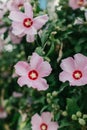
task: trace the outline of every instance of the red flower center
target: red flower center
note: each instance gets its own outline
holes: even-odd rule
[[[31,27],[33,23],[32,19],[30,18],[25,18],[23,22],[23,25],[27,28]]]
[[[19,4],[18,6],[19,10],[21,10],[23,6],[23,4]]]
[[[73,78],[77,80],[79,80],[82,76],[82,72],[79,70],[75,70],[73,73]]]
[[[80,6],[82,6],[84,2],[84,0],[79,0],[77,4]]]
[[[38,72],[36,70],[32,70],[28,73],[28,77],[32,80],[36,80],[38,77]]]
[[[48,127],[47,124],[43,123],[40,125],[40,129],[43,130],[47,130]]]

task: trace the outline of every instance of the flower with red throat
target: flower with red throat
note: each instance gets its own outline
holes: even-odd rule
[[[77,9],[81,7],[85,4],[86,0],[69,0],[69,6],[73,9]]]
[[[43,112],[40,117],[38,114],[35,114],[32,118],[31,122],[32,126],[32,130],[57,130],[59,126],[58,126],[57,122],[55,122],[51,121],[52,117],[51,113],[49,112]]]
[[[24,6],[25,12],[17,11],[11,11],[10,16],[9,14],[9,18],[13,21],[12,24],[12,28],[13,28],[12,32],[16,35],[22,37],[25,35],[27,35],[27,42],[33,42],[34,40],[34,35],[38,33],[37,32],[48,20],[48,16],[46,15],[39,16],[35,18],[33,18],[33,13],[32,6],[27,2],[23,4],[25,5]]]
[[[7,3],[7,7],[9,11],[18,11],[24,6],[24,2],[26,1],[23,0],[9,0]]]
[[[23,85],[27,85],[28,87],[32,87],[37,89],[38,90],[46,90],[48,87],[48,85],[46,81],[43,77],[44,77],[48,76],[51,72],[51,70],[52,70],[50,65],[47,61],[43,61],[43,58],[36,53],[33,53],[32,57],[31,58],[30,63],[25,62],[23,61],[19,61],[15,66],[15,70],[17,75],[19,75],[18,84],[22,87]]]
[[[62,60],[62,62],[60,66],[63,70],[60,74],[59,76],[59,80],[63,82],[68,81],[69,81],[70,85],[75,86],[79,86],[87,84],[87,57],[79,53],[77,54],[76,55],[75,53],[74,58],[70,57],[66,58],[67,59]]]

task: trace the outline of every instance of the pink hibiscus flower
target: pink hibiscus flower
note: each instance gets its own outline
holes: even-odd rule
[[[40,117],[38,114],[35,114],[32,118],[31,122],[32,126],[32,130],[57,130],[59,126],[58,126],[57,122],[55,122],[51,121],[52,117],[51,113],[49,112],[43,112]]]
[[[71,57],[69,57],[63,60],[62,61],[61,65],[60,65],[63,70],[60,74],[59,76],[59,80],[63,82],[68,81],[69,81],[70,85],[75,86],[79,86],[87,84],[87,57],[79,53],[75,55],[74,54],[74,59]]]
[[[86,0],[69,0],[69,6],[73,9],[75,9],[79,8],[84,5],[84,4]]]
[[[26,2],[24,5],[25,13],[17,11],[11,11],[10,16],[9,14],[9,18],[13,21],[12,24],[13,30],[12,32],[16,35],[18,35],[22,37],[25,35],[27,35],[27,38],[26,38],[28,42],[33,42],[34,40],[34,35],[38,33],[36,32],[48,21],[48,17],[47,15],[39,16],[35,18],[33,18],[33,13],[32,6],[28,3]]]
[[[44,77],[48,76],[51,72],[51,70],[52,70],[50,65],[47,61],[43,61],[43,58],[36,53],[32,53],[34,54],[32,56],[29,65],[28,63],[23,61],[19,61],[15,66],[16,74],[20,76],[18,80],[18,84],[22,87],[23,85],[27,85],[28,87],[32,87],[37,89],[38,90],[46,90],[48,87],[48,85],[46,81],[43,77]]]
[[[24,6],[24,2],[26,1],[23,0],[11,0],[7,2],[7,7],[9,11],[18,11]]]

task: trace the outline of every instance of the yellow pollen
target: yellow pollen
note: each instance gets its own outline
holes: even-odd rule
[[[37,77],[35,73],[33,71],[30,75],[30,77],[35,78]]]
[[[27,20],[25,23],[26,27],[27,26],[31,25],[31,21]]]
[[[41,129],[44,130],[46,130],[46,126],[44,125],[42,125]]]
[[[80,78],[81,74],[77,72],[75,75],[76,78]]]
[[[23,4],[19,4],[18,7],[20,11],[23,7]]]

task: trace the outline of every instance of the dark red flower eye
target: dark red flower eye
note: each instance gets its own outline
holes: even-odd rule
[[[32,80],[36,80],[38,77],[38,72],[36,70],[32,70],[28,73],[28,77]]]
[[[40,129],[43,130],[47,130],[47,126],[48,128],[47,124],[43,123],[40,125]]]
[[[79,80],[82,76],[82,72],[79,70],[75,70],[73,73],[73,78],[77,80]]]
[[[32,26],[33,22],[31,18],[25,18],[23,22],[23,25],[28,28]]]

